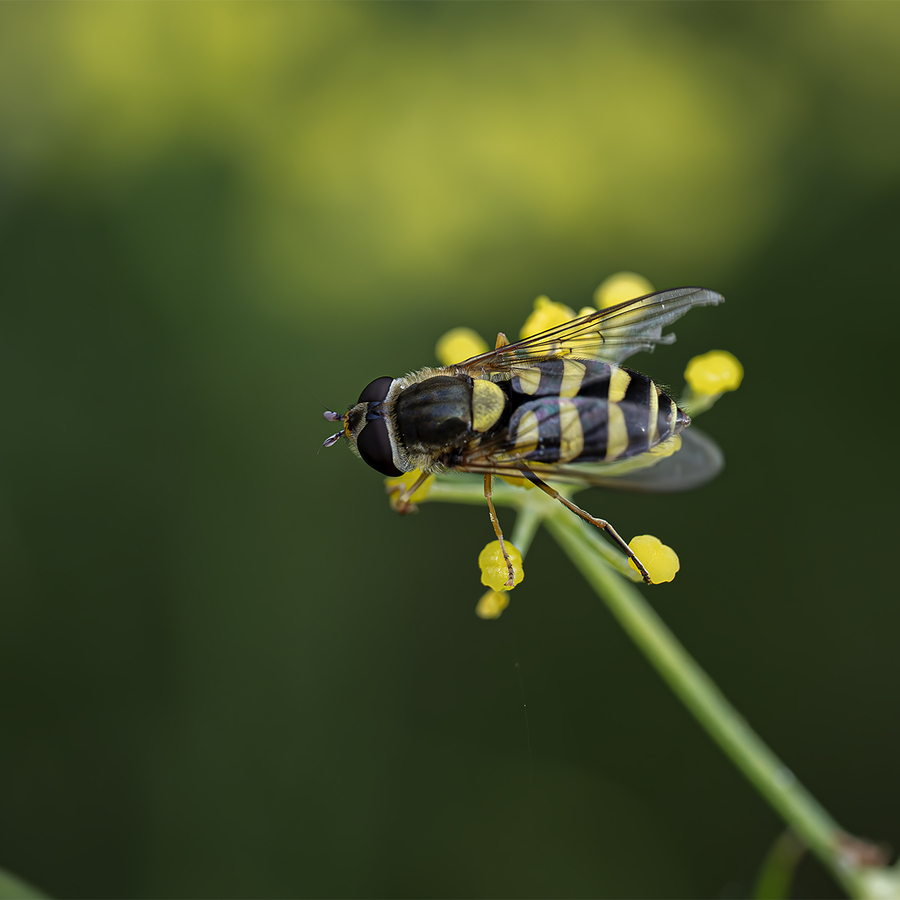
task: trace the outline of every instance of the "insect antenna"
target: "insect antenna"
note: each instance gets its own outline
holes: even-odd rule
[[[317,451],[317,455],[323,447],[331,447],[344,436],[344,431],[342,430],[332,435],[324,441]],[[333,411],[326,409],[323,415],[326,420],[333,422],[343,422],[345,415]]]
[[[323,448],[331,447],[341,439],[344,435],[344,431],[340,431],[327,438],[322,444],[317,451],[317,455]]]

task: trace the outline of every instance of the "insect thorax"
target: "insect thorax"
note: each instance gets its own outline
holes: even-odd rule
[[[438,375],[413,384],[401,392],[395,402],[396,435],[408,452],[419,453],[431,453],[435,451],[456,449],[467,443],[472,425],[472,380],[464,376]]]

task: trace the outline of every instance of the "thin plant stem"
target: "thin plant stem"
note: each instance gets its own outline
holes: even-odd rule
[[[512,536],[511,542],[520,553],[524,560],[536,532],[544,518],[541,512],[533,505],[529,504],[520,508],[517,514],[515,525]]]
[[[8,900],[45,900],[46,895],[20,878],[5,870],[0,869],[0,898],[8,898]]]
[[[858,898],[900,898],[900,866],[887,868],[880,848],[849,836],[742,718],[631,583],[640,577],[629,569],[625,556],[610,546],[595,527],[591,527],[545,495],[497,483],[493,498],[496,505],[514,507],[519,513],[513,539],[521,552],[527,549],[538,525],[543,522],[641,651],[712,738],[851,896]],[[452,478],[436,480],[428,499],[483,505],[483,486],[471,480]]]
[[[790,888],[796,869],[806,850],[805,846],[791,829],[787,829],[779,835],[767,854],[760,869],[753,893],[753,900],[784,900],[790,895]]]
[[[818,857],[851,896],[862,896],[866,893],[855,869],[839,852],[845,834],[829,814],[747,724],[708,676],[692,658],[635,587],[620,578],[597,556],[599,537],[586,529],[579,520],[569,515],[555,515],[546,519],[547,527],[642,652],[719,746]]]

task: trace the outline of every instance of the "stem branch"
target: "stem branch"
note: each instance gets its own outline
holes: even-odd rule
[[[597,536],[589,533],[581,521],[569,515],[556,515],[546,519],[546,524],[566,552],[642,652],[718,745],[826,866],[839,883],[854,897],[864,893],[858,872],[840,857],[838,850],[844,833],[826,811],[748,725],[635,588],[616,575],[596,554]]]
[[[636,579],[623,555],[612,549],[598,532],[547,497],[497,483],[493,499],[498,504],[519,510],[513,540],[523,556],[542,520],[641,651],[711,737],[853,898],[900,897],[900,867],[888,868],[879,848],[849,836],[742,718],[627,578]],[[484,504],[483,487],[471,480],[437,479],[428,500]]]

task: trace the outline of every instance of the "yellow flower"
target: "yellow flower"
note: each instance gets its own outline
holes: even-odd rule
[[[482,571],[482,583],[496,591],[508,591],[512,587],[507,587],[508,569],[502,554],[499,541],[495,540],[487,544],[481,552],[478,559],[478,564]],[[507,540],[505,544],[514,572],[514,586],[519,584],[524,578],[521,552]]]
[[[522,487],[528,490],[535,488],[537,486],[523,476],[505,475],[497,476],[512,486],[517,487]]]
[[[596,290],[594,296],[595,305],[600,309],[610,307],[622,302],[651,293],[654,289],[651,283],[641,275],[631,272],[623,271],[610,276],[601,283]]]
[[[477,616],[483,619],[494,619],[499,618],[503,611],[509,604],[508,592],[498,592],[494,590],[489,590],[479,600],[475,611]]]
[[[726,351],[714,350],[690,360],[684,374],[688,384],[695,393],[706,395],[718,395],[724,392],[736,390],[743,379],[743,368],[740,362],[731,354]]]
[[[395,477],[385,478],[385,484],[388,490],[391,507],[396,510],[398,509],[397,502],[402,493],[413,485],[422,475],[421,470],[417,469]],[[406,502],[410,504],[425,500],[434,482],[434,475],[430,475]],[[408,506],[400,512],[410,512]]]
[[[551,301],[547,296],[540,296],[534,300],[534,309],[527,319],[520,332],[520,338],[524,339],[570,321],[575,318],[575,312],[569,306]]]
[[[680,562],[677,555],[673,549],[665,545],[656,537],[652,535],[638,535],[629,542],[629,546],[645,567],[653,583],[671,582],[680,568]],[[635,571],[639,571],[633,561],[629,558],[629,564]]]
[[[465,327],[458,327],[447,332],[438,340],[435,350],[436,357],[442,365],[447,366],[454,365],[489,350],[488,345],[482,337],[472,329]]]

